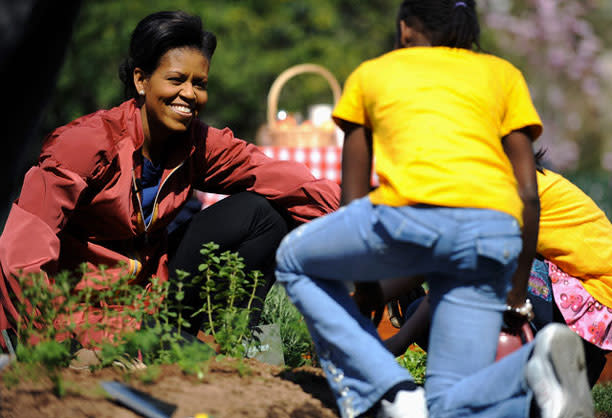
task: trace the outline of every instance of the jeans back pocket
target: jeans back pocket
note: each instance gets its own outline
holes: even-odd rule
[[[522,248],[522,241],[520,233],[513,233],[514,225],[509,225],[507,231],[500,231],[501,228],[495,228],[495,231],[479,234],[476,241],[476,250],[479,256],[485,257],[496,261],[503,265],[506,265],[516,260]]]
[[[420,246],[429,248],[433,246],[438,239],[440,235],[438,231],[424,222],[419,220],[419,218],[410,207],[393,207],[382,205],[378,205],[376,210],[378,221],[392,238],[397,241],[415,244]],[[425,212],[423,216],[428,216]]]

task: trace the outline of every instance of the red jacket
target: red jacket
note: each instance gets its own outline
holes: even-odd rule
[[[118,275],[122,271],[117,262],[124,262],[133,276],[132,282],[146,284],[149,277],[156,274],[164,282],[168,277],[166,243],[166,227],[177,214],[194,189],[210,192],[229,194],[244,190],[256,192],[286,210],[295,221],[304,222],[333,211],[339,207],[340,187],[332,181],[315,179],[306,166],[297,163],[270,159],[255,146],[234,137],[230,129],[219,130],[197,121],[191,124],[186,142],[178,145],[167,160],[150,224],[145,226],[141,214],[139,197],[135,190],[142,168],[141,148],[143,141],[140,111],[133,99],[109,110],[102,110],[80,118],[54,131],[44,142],[38,164],[26,173],[20,197],[13,205],[0,240],[0,265],[2,270],[0,280],[0,329],[11,327],[8,318],[19,318],[9,296],[11,292],[18,296],[22,293],[13,274],[43,271],[50,275],[66,269],[73,271],[84,261],[95,274],[95,267],[101,264],[108,266],[107,275]],[[84,277],[76,288],[94,285]]]

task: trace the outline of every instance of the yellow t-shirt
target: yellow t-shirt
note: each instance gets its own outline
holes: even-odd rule
[[[538,172],[537,176],[541,208],[537,252],[555,264],[568,274],[581,279],[586,290],[599,301],[607,306],[612,306],[612,225],[604,213],[589,196],[572,183],[560,175],[546,169],[544,174]]]
[[[530,126],[533,140],[542,133],[541,121],[533,105],[525,82],[519,70],[501,58],[462,49],[442,47],[413,47],[396,50],[361,64],[347,79],[342,95],[333,112],[334,118],[362,125],[372,130],[374,153],[380,186],[369,195],[373,203],[394,206],[411,205],[420,203],[453,207],[469,207],[495,209],[508,213],[522,223],[522,202],[519,197],[512,167],[503,150],[501,138],[514,130]]]

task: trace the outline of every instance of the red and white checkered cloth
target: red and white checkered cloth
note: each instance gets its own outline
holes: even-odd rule
[[[338,146],[310,147],[289,147],[267,146],[258,147],[269,157],[274,159],[294,161],[305,164],[311,171],[315,178],[325,178],[340,184],[341,178],[342,147]],[[208,206],[227,196],[217,194],[200,192],[196,192],[198,199],[203,202],[203,207]],[[377,179],[373,170],[373,176],[372,180],[373,184],[377,184]]]
[[[259,148],[269,157],[278,160],[287,160],[302,163],[308,167],[315,178],[323,178],[340,183],[341,179],[342,148],[337,146],[313,147],[289,147],[263,146]]]

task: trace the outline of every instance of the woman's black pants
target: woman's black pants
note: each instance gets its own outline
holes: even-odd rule
[[[288,232],[288,223],[277,209],[262,196],[249,192],[242,192],[227,197],[193,215],[191,220],[176,228],[169,236],[169,268],[171,283],[171,289],[175,287],[176,270],[179,269],[190,273],[191,277],[199,273],[198,267],[204,260],[200,251],[204,243],[213,242],[219,245],[219,254],[227,250],[238,253],[244,260],[246,274],[254,269],[263,272],[263,284],[256,289],[256,298],[252,304],[252,310],[249,322],[252,327],[258,324],[263,306],[263,302],[275,279],[274,273],[275,253],[282,239]],[[198,290],[186,291],[183,305],[189,306],[194,311],[200,308],[204,302],[200,298]],[[198,315],[192,319],[190,313],[186,315],[191,325],[189,332],[195,335],[203,325],[204,315]]]

